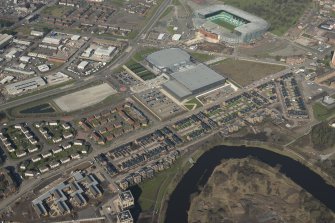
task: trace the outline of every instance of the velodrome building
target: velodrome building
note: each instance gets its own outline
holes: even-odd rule
[[[199,33],[209,41],[218,42],[224,42],[232,44],[237,43],[249,43],[261,37],[269,28],[269,24],[263,19],[259,17],[229,5],[213,5],[206,8],[198,9],[200,10],[195,11],[195,16],[193,19],[194,26],[197,28]]]
[[[168,49],[164,49],[153,53],[147,56],[146,59],[148,66],[157,72],[163,73],[167,76],[169,80],[161,86],[162,88],[175,98],[180,101],[190,98],[218,87],[224,84],[227,78],[219,74],[205,65],[198,62],[194,59],[186,52],[178,48],[170,48]]]

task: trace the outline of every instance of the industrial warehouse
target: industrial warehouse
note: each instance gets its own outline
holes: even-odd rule
[[[186,52],[180,49],[176,48],[171,48],[158,51],[149,55],[146,59],[152,69],[161,71],[169,77],[169,81],[168,81],[162,85],[163,89],[180,101],[184,100],[190,97],[207,91],[225,83],[226,78],[217,73],[209,68],[205,65],[196,61]]]
[[[199,34],[209,41],[216,42],[226,42],[231,44],[238,43],[249,43],[259,38],[266,32],[270,25],[263,19],[244,11],[234,7],[227,5],[214,5],[209,7],[197,10],[193,19],[194,26],[198,29]]]

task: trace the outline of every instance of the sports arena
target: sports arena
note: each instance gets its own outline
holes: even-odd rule
[[[193,20],[195,26],[202,35],[206,38],[215,42],[240,43],[249,43],[262,36],[266,32],[270,25],[263,19],[244,11],[234,7],[227,5],[214,5],[212,6],[195,11],[195,17]]]

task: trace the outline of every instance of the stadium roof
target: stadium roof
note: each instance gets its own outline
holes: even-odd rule
[[[164,49],[153,53],[147,56],[146,60],[157,67],[161,69],[164,68],[168,68],[178,66],[178,65],[188,63],[190,60],[190,55],[186,52],[178,48],[171,48],[167,49]]]
[[[209,15],[216,12],[223,11],[224,11],[249,21],[249,23],[236,27],[235,30],[242,33],[246,33],[253,32],[259,30],[266,30],[269,26],[269,24],[263,19],[255,15],[254,15],[242,10],[229,5],[213,5],[208,7],[197,10],[196,13],[197,15],[204,16]],[[201,24],[201,20],[202,20],[203,25],[209,26],[206,19],[197,19],[196,22],[196,26],[202,25]]]

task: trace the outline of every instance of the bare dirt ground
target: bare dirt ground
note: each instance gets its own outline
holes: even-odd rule
[[[106,83],[103,84],[95,86],[79,91],[63,96],[60,97],[54,100],[56,104],[62,111],[69,112],[81,109],[98,103],[102,101],[108,97],[118,92]]]
[[[335,222],[334,214],[301,188],[274,168],[251,158],[244,158],[246,159],[224,161],[221,165],[216,168],[212,175],[200,194],[193,198],[189,212],[189,223],[216,222],[235,222],[239,223],[246,222],[251,222],[256,223],[261,222],[282,223],[280,222],[304,223]],[[312,210],[309,209],[313,206]]]

